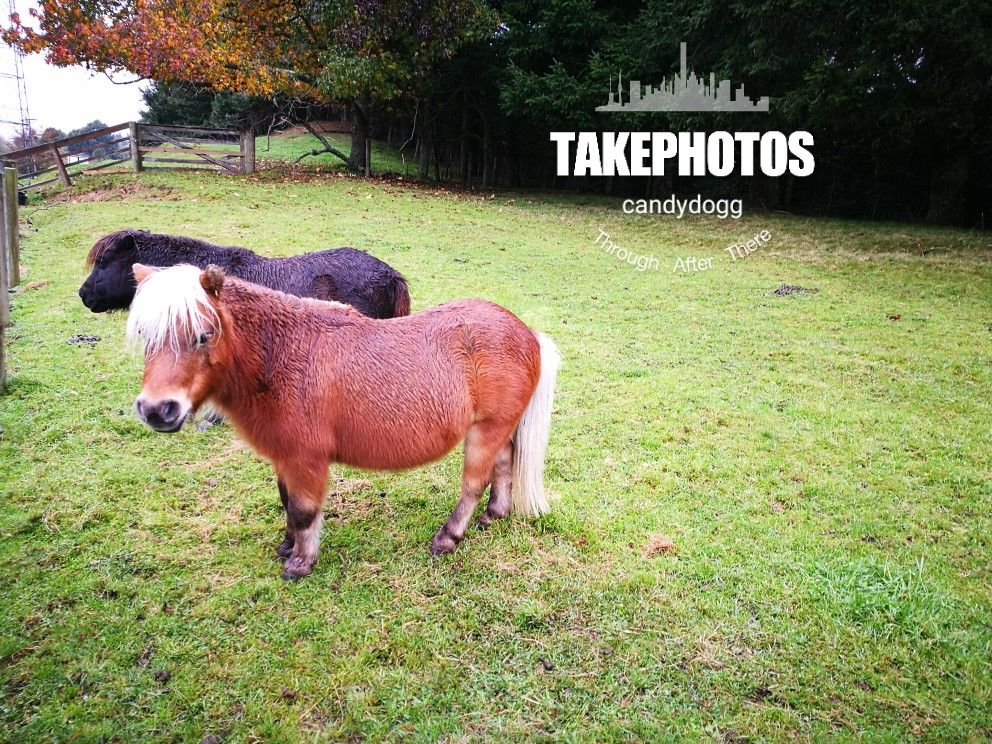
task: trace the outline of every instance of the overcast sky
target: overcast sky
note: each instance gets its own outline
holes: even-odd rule
[[[66,132],[98,118],[109,125],[135,120],[143,107],[139,89],[148,83],[116,85],[101,74],[93,75],[81,67],[61,68],[46,65],[42,53],[24,57],[24,72],[28,95],[28,105],[33,127],[39,132],[50,125]],[[0,121],[0,135],[10,136],[17,128],[6,122],[20,120],[16,83],[8,75],[14,72],[14,54],[11,48],[0,44],[0,91]],[[36,3],[25,0],[16,0],[17,10],[26,17],[28,8]],[[6,26],[6,12],[1,16]]]

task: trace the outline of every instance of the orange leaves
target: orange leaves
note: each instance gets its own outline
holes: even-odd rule
[[[293,14],[292,3],[258,3],[229,0],[136,0],[124,7],[112,0],[42,0],[39,11],[31,10],[28,24],[19,14],[12,14],[9,26],[0,31],[3,40],[27,52],[46,52],[48,62],[61,66],[84,63],[97,70],[125,69],[139,75],[161,80],[184,80],[206,84],[216,89],[227,89],[266,95],[281,90],[298,93],[304,86],[295,81],[290,71],[313,76],[317,70],[300,70],[299,62],[314,61],[312,55],[298,54],[291,44],[295,34],[287,25]]]
[[[138,75],[164,81],[188,81],[214,88],[264,96],[282,92],[295,96],[340,100],[371,90],[386,100],[410,90],[413,80],[429,68],[430,59],[453,46],[462,35],[464,21],[478,0],[445,0],[438,5],[429,3],[419,9],[399,0],[348,3],[332,0],[173,0],[40,0],[40,11],[31,11],[30,25],[15,14],[2,33],[4,40],[28,52],[46,51],[48,62],[59,66],[85,63],[95,70],[127,70]]]

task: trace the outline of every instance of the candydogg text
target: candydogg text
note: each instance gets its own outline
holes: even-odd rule
[[[752,176],[759,172],[767,176],[780,176],[788,172],[794,176],[807,176],[813,173],[815,163],[810,149],[814,145],[812,135],[804,130],[787,134],[780,132],[737,132],[717,131],[711,133],[693,132],[551,132],[550,137],[557,149],[557,175],[562,176],[661,176],[672,173],[682,176],[726,176],[736,173],[741,176]]]

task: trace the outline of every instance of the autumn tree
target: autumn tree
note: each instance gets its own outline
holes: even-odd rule
[[[57,0],[41,0],[38,8],[29,10],[29,19],[14,15],[3,39],[27,52],[44,52],[49,63],[59,66],[80,64],[109,73],[128,72],[158,81],[192,83],[215,90],[262,96],[351,104],[354,116],[351,152],[347,157],[324,139],[325,149],[345,159],[356,171],[365,168],[365,147],[373,102],[386,102],[413,94],[436,62],[451,56],[462,42],[493,30],[495,17],[480,0],[316,0]]]

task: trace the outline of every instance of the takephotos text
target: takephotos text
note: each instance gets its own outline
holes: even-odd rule
[[[760,132],[717,132],[550,132],[550,138],[556,145],[557,175],[563,176],[662,176],[669,174],[684,176],[753,176],[757,174],[774,177],[787,173],[799,177],[811,175],[816,165],[810,149],[814,144],[812,135],[804,130],[787,134],[778,131]]]

